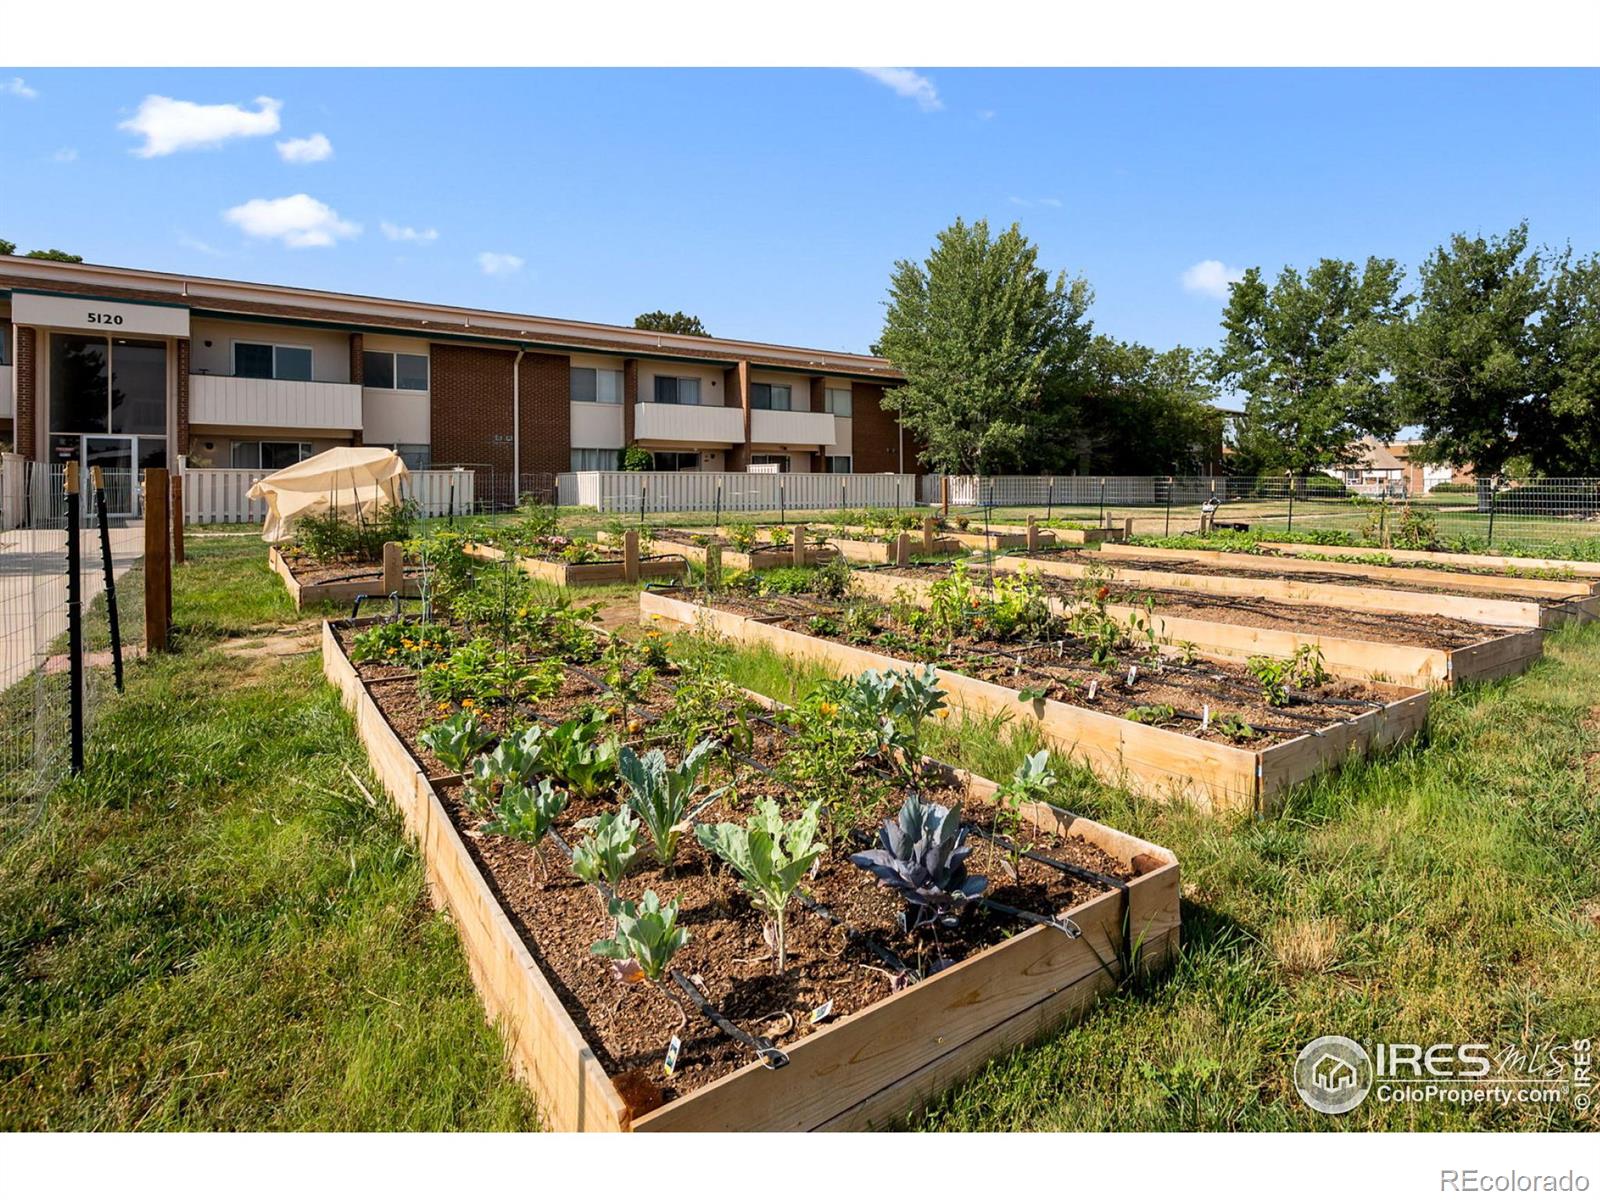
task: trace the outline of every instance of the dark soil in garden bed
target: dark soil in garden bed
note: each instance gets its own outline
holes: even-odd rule
[[[1025,557],[1103,566],[1115,570],[1161,571],[1186,575],[1248,577],[1259,575],[1291,582],[1364,587],[1429,594],[1459,595],[1465,593],[1481,599],[1525,600],[1545,604],[1557,603],[1555,596],[1499,590],[1487,594],[1468,580],[1454,584],[1442,575],[1437,584],[1317,571],[1281,571],[1264,555],[1259,565],[1225,565],[1192,560],[1106,556],[1073,549],[1030,552]],[[1574,586],[1573,596],[1588,595],[1588,588]]]
[[[671,877],[656,864],[641,833],[644,854],[618,890],[632,900],[653,889],[663,900],[681,896],[680,920],[691,936],[671,965],[692,979],[715,1007],[742,1028],[784,1045],[816,1031],[808,1014],[831,1001],[831,1021],[858,1011],[915,980],[884,960],[886,956],[921,975],[1024,932],[1031,926],[1015,917],[971,908],[949,929],[908,933],[900,925],[901,901],[848,861],[848,853],[872,842],[883,819],[895,815],[907,790],[884,770],[858,766],[862,795],[878,797],[849,830],[841,830],[803,890],[810,901],[831,911],[833,920],[795,900],[788,913],[786,970],[780,976],[759,915],[735,876],[685,833]],[[508,915],[602,1064],[641,1111],[706,1085],[754,1060],[750,1050],[718,1031],[676,987],[621,983],[590,946],[612,932],[600,895],[572,875],[564,855],[547,839],[541,861],[526,842],[478,832],[486,816],[469,808],[461,788],[416,737],[444,714],[417,698],[415,676],[391,667],[361,668],[383,713],[437,785],[443,804]],[[1108,878],[1092,883],[1024,858],[1014,874],[1006,854],[976,835],[969,869],[990,879],[989,899],[1017,908],[1054,916],[1109,890],[1137,874],[1083,839],[1030,830],[1023,840],[1039,853]],[[720,758],[708,775],[713,786],[734,785],[698,817],[698,821],[743,820],[762,796],[773,796],[792,817],[801,807],[795,795],[769,773],[780,762],[788,737],[782,715],[754,714],[749,755]],[[549,727],[591,705],[606,707],[605,689],[570,667],[558,695],[512,712],[492,706],[481,712],[499,733],[535,720]],[[644,704],[614,718],[614,728],[640,752],[650,745],[650,718],[671,703],[677,672],[669,667],[656,675]],[[595,799],[574,798],[556,826],[569,845],[584,836],[576,821],[619,806],[621,792],[609,787]],[[933,778],[918,788],[925,799],[948,804],[961,797],[955,786]],[[992,829],[995,810],[974,801],[962,809],[970,824]],[[683,1040],[676,1073],[664,1075],[663,1058],[675,1032]],[[675,761],[682,746],[663,747]],[[337,631],[347,648],[351,631]]]
[[[1317,687],[1294,689],[1292,704],[1279,708],[1266,704],[1261,683],[1243,665],[1202,658],[1190,665],[1126,649],[1111,664],[1095,665],[1086,642],[1070,635],[1038,645],[1016,645],[966,635],[931,643],[897,620],[886,605],[875,613],[879,628],[872,638],[857,642],[815,631],[810,617],[825,616],[842,623],[843,603],[796,596],[755,598],[726,594],[712,598],[714,607],[765,620],[769,624],[910,661],[931,663],[967,676],[1016,689],[1034,688],[1048,699],[1121,718],[1140,708],[1147,723],[1199,738],[1253,749],[1268,746],[1344,721],[1385,703],[1390,697],[1368,684],[1334,678]],[[1250,725],[1251,734],[1225,735],[1215,722],[1228,713]],[[1147,712],[1162,706],[1175,710],[1171,715]],[[1207,706],[1213,723],[1205,721]]]
[[[1456,649],[1515,631],[1439,616],[1369,613],[1315,605],[1292,605],[1259,598],[1211,596],[1195,592],[1118,586],[1112,582],[1109,603],[1142,607],[1146,596],[1154,600],[1157,616],[1186,617],[1235,625],[1440,649]],[[1068,603],[1077,597],[1075,581],[1040,573],[1036,577],[1046,593]],[[894,569],[894,574],[927,579],[944,578],[949,572],[948,565],[919,565]],[[982,567],[971,569],[974,579],[985,576]]]
[[[283,555],[284,561],[297,582],[303,586],[375,580],[381,581],[383,572],[381,561],[339,560],[325,562],[302,555]]]

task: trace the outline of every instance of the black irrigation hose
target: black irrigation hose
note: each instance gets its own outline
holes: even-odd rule
[[[1066,863],[1030,850],[1024,850],[1010,839],[996,833],[990,833],[975,825],[970,825],[970,831],[986,841],[1074,878],[1108,889],[1114,889],[1120,893],[1122,902],[1121,942],[1124,961],[1130,969],[1133,962],[1133,952],[1131,918],[1131,895],[1128,882],[1073,864]]]
[[[804,908],[845,931],[847,936],[859,942],[890,969],[911,982],[918,982],[922,978],[921,974],[888,948],[883,946],[833,913],[829,907],[815,900],[803,891],[797,889],[795,893]]]
[[[683,973],[676,969],[669,969],[669,976],[690,999],[705,1018],[726,1035],[754,1051],[765,1068],[776,1070],[789,1064],[788,1055],[767,1037],[751,1034],[741,1028],[710,1004],[708,1000]]]

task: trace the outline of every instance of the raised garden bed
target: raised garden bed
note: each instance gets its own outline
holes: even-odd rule
[[[805,886],[834,916],[799,909],[790,917],[788,971],[780,975],[764,960],[760,927],[727,872],[709,870],[705,852],[688,837],[673,878],[656,867],[635,870],[618,889],[682,893],[690,940],[674,959],[729,1021],[759,1032],[761,1016],[784,1016],[766,1028],[787,1063],[771,1070],[686,1003],[680,1012],[662,989],[622,988],[587,947],[610,929],[591,889],[557,871],[539,879],[529,844],[481,830],[463,802],[461,785],[419,740],[414,684],[402,667],[356,665],[347,650],[352,637],[375,621],[324,624],[324,671],[352,710],[373,766],[421,848],[434,898],[456,918],[468,962],[489,1015],[504,1028],[517,1070],[531,1083],[554,1130],[862,1130],[900,1117],[996,1055],[1037,1037],[1117,986],[1129,969],[1152,970],[1170,960],[1179,937],[1178,866],[1170,851],[1037,803],[1023,809],[1036,850],[1075,865],[1076,875],[1024,860],[1011,891],[1053,917],[1055,924],[1032,924],[987,911],[966,914],[939,942],[940,954],[957,961],[914,980],[887,970],[873,948],[908,957],[913,939],[887,915],[897,909],[864,873],[830,856]],[[548,726],[583,707],[608,701],[596,674],[563,665],[560,690],[525,705],[519,716]],[[748,757],[723,764],[745,799],[777,787],[761,769],[789,731],[757,714]],[[987,781],[930,765],[922,789],[942,802],[965,800],[966,815],[980,820],[996,789]],[[616,801],[573,801],[558,826],[570,839],[573,821]],[[669,1079],[661,1067],[667,1034],[682,1033],[676,1071]],[[643,702],[663,707],[673,694],[655,677]],[[727,812],[725,796],[698,818],[707,822]],[[510,720],[498,709],[490,724],[503,731]],[[828,1000],[833,1012],[806,1019]]]
[[[283,580],[296,609],[323,602],[340,603],[349,602],[360,596],[387,596],[394,590],[407,597],[419,595],[419,581],[416,575],[404,575],[391,566],[389,576],[399,575],[399,583],[387,576],[383,562],[321,562],[302,555],[286,555],[275,546],[269,546],[268,564]]]
[[[1261,542],[1264,549],[1290,555],[1358,555],[1381,554],[1399,563],[1428,563],[1447,568],[1503,572],[1514,577],[1521,572],[1545,571],[1566,574],[1582,578],[1600,579],[1600,562],[1552,558],[1542,558],[1413,550],[1293,543],[1295,542]]]
[[[1332,582],[1357,579],[1384,586],[1445,591],[1467,594],[1480,592],[1511,597],[1561,601],[1594,597],[1600,580],[1554,580],[1446,570],[1426,567],[1396,567],[1363,562],[1337,561],[1341,553],[1337,548],[1323,548],[1319,560],[1276,553],[1256,554],[1209,550],[1175,549],[1127,545],[1102,547],[1093,554],[1109,559],[1147,564],[1172,563],[1186,570],[1197,566],[1237,573],[1261,572],[1284,575],[1302,575]]]
[[[805,526],[795,526],[788,545],[759,544],[746,551],[738,550],[725,531],[710,526],[703,529],[662,528],[648,531],[648,544],[652,553],[658,555],[679,555],[691,562],[704,564],[708,547],[715,546],[719,550],[724,571],[762,570],[789,565],[810,566],[832,561],[840,553],[836,549],[807,540]],[[598,536],[608,544],[616,544],[616,535],[604,531]],[[797,556],[795,548],[796,542],[803,547]]]
[[[1199,563],[1166,563],[1156,559],[1114,560],[1069,550],[1020,556],[999,556],[992,563],[998,569],[1014,571],[1024,567],[1062,578],[1080,579],[1094,571],[1111,571],[1113,582],[1133,587],[1240,597],[1253,597],[1300,605],[1334,606],[1362,612],[1435,615],[1506,628],[1549,628],[1571,619],[1586,620],[1600,613],[1600,596],[1560,602],[1492,596],[1469,596],[1418,586],[1361,587],[1340,576],[1272,575],[1263,570],[1240,572]]]
[[[936,656],[940,684],[951,694],[951,710],[1038,721],[1049,741],[1103,776],[1158,799],[1180,796],[1217,811],[1265,811],[1292,786],[1353,756],[1410,739],[1425,725],[1429,699],[1427,691],[1381,683],[1331,683],[1293,718],[1276,709],[1269,720],[1251,721],[1262,692],[1237,664],[1206,662],[1198,669],[1149,666],[1126,687],[1120,662],[1115,676],[1084,662],[1085,652],[1071,641],[1022,648],[954,643]],[[766,646],[841,674],[911,668],[906,658],[871,648],[883,634],[870,635],[866,645],[847,643],[840,634],[814,634],[817,615],[839,625],[840,606],[789,596],[769,605],[724,595],[703,604],[688,596],[646,590],[640,597],[641,615],[705,629],[738,642]],[[1231,735],[1222,725],[1223,709],[1244,719],[1247,736]],[[1128,719],[1127,712],[1167,708],[1160,725]]]
[[[1170,647],[1192,646],[1200,653],[1241,661],[1256,655],[1291,657],[1303,643],[1319,648],[1331,673],[1353,679],[1370,679],[1417,687],[1451,687],[1520,673],[1542,654],[1543,634],[1539,629],[1493,630],[1478,624],[1443,618],[1345,612],[1337,609],[1169,591],[1141,591],[1113,586],[1106,609],[1114,619],[1125,622],[1146,617],[1145,600],[1152,602],[1157,638]],[[924,565],[885,571],[860,571],[853,577],[857,589],[887,603],[903,588],[923,604],[934,581],[948,573],[948,566]],[[1068,615],[1076,602],[1077,582],[1039,574],[1040,582],[1054,611]]]
[[[687,562],[677,554],[664,552],[662,556],[590,551],[604,556],[595,561],[571,562],[555,557],[535,557],[519,554],[514,556],[517,568],[531,577],[562,587],[572,587],[623,582],[636,582],[642,579],[678,581],[687,575]],[[469,542],[462,549],[468,557],[484,561],[499,561],[507,557],[507,552],[493,546]]]

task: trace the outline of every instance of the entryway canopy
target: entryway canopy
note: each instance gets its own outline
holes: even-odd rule
[[[372,516],[381,506],[401,503],[401,484],[409,478],[409,471],[397,453],[380,447],[338,447],[311,457],[258,480],[248,491],[249,499],[266,501],[268,511],[261,537],[270,543],[288,539],[292,525],[301,517],[335,510],[352,519]]]

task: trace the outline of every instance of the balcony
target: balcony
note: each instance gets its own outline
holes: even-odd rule
[[[10,418],[14,416],[13,384],[13,367],[6,365],[0,365],[0,418]]]
[[[837,438],[836,417],[831,413],[800,411],[755,410],[751,413],[751,443],[763,445],[821,447],[835,445]]]
[[[640,403],[635,406],[635,439],[641,442],[675,442],[694,446],[743,444],[744,440],[743,410],[731,407]]]
[[[296,429],[358,430],[362,428],[362,388],[355,384],[262,379],[192,374],[190,378],[190,424]]]

